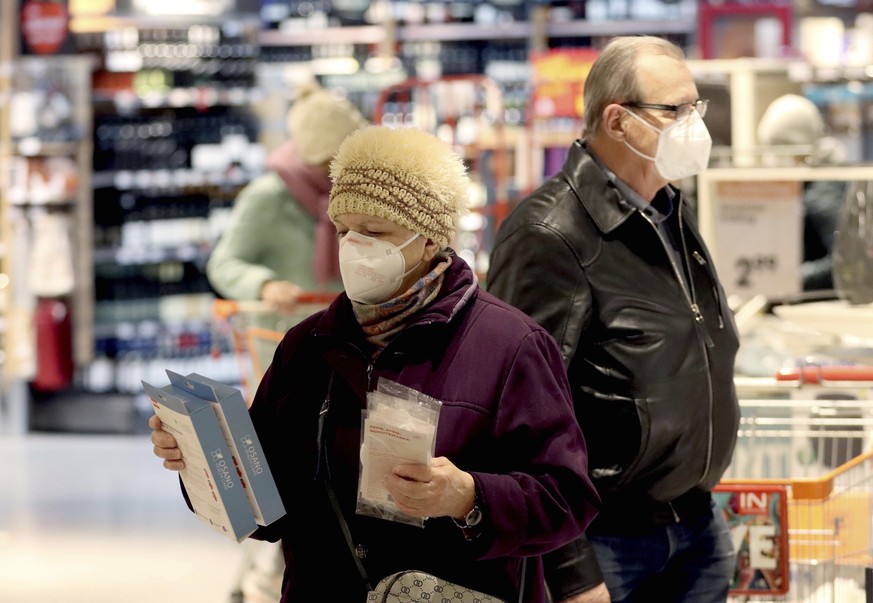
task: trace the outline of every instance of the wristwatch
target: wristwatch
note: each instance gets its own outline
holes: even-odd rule
[[[463,521],[452,518],[454,522],[463,532],[465,539],[472,540],[481,534],[481,528],[476,529],[481,523],[484,517],[478,489],[474,496],[474,503],[472,508],[465,516]]]

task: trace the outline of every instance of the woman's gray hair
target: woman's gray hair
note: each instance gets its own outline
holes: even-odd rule
[[[652,36],[622,36],[611,39],[600,52],[587,76],[584,88],[584,127],[586,136],[595,136],[601,126],[603,110],[610,104],[616,102],[642,102],[648,100],[640,98],[641,93],[637,76],[637,58],[642,55],[662,55],[684,60],[685,55],[681,48],[663,38]]]

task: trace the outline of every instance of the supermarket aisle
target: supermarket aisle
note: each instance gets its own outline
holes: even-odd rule
[[[0,600],[4,603],[203,603],[226,603],[243,550],[241,546],[214,533],[198,521],[182,502],[176,475],[163,469],[152,453],[147,436],[94,436],[42,434],[0,438],[3,484],[0,488]]]

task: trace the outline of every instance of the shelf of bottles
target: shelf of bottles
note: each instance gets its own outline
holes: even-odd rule
[[[388,126],[414,123],[415,100],[401,101],[389,99],[378,108],[380,92],[409,80],[433,81],[461,75],[484,74],[497,84],[503,103],[501,120],[511,141],[511,130],[524,127],[526,106],[530,91],[530,70],[527,62],[530,28],[527,18],[530,2],[399,2],[297,2],[293,0],[273,0],[262,4],[261,16],[265,28],[260,34],[262,64],[303,66],[317,76],[324,87],[343,91],[368,117],[378,112],[378,120]],[[494,142],[482,139],[480,147],[493,146]]]
[[[37,387],[64,388],[75,367],[87,364],[94,348],[91,333],[93,304],[91,262],[91,192],[88,179],[90,155],[90,62],[80,57],[61,56],[55,57],[20,57],[14,60],[9,94],[4,189],[0,194],[3,202],[4,239],[0,287],[3,293],[4,326],[2,352],[4,375],[9,380],[33,381]]]
[[[369,116],[374,112],[380,91],[410,79],[433,81],[458,75],[484,74],[498,85],[503,101],[503,142],[507,147],[510,165],[506,198],[511,203],[555,171],[568,147],[581,131],[580,119],[532,119],[530,109],[535,87],[531,61],[534,51],[595,46],[612,35],[652,33],[668,36],[687,48],[693,41],[697,16],[695,0],[622,2],[605,1],[439,0],[324,1],[266,0],[260,5],[263,28],[259,35],[264,62],[308,66],[327,87],[343,90]],[[389,101],[379,111],[381,122],[395,125],[417,120],[415,104]],[[480,150],[494,145],[484,129],[477,145]]]
[[[545,37],[552,47],[588,45],[592,39],[616,33],[664,32],[685,37],[694,32],[694,0],[633,2],[533,2],[522,0],[375,0],[262,0],[258,19],[241,21],[230,19],[189,22],[130,20],[108,29],[81,27],[76,35],[78,49],[99,59],[94,79],[94,216],[95,349],[98,360],[85,385],[94,391],[140,391],[139,376],[167,368],[182,372],[209,362],[209,374],[230,382],[237,371],[235,362],[227,362],[228,377],[216,374],[217,360],[233,356],[225,343],[212,337],[211,294],[204,275],[205,260],[221,231],[236,192],[265,166],[264,135],[284,136],[284,115],[297,71],[316,76],[323,86],[344,92],[368,117],[375,114],[382,90],[413,78],[432,81],[456,75],[483,74],[497,85],[502,102],[501,115],[488,118],[503,124],[502,146],[508,146],[509,169],[502,176],[503,198],[511,203],[518,195],[516,171],[529,168],[517,151],[524,146],[531,89],[530,51],[536,37]],[[483,134],[467,151],[478,168],[485,166],[474,201],[493,195],[494,179],[486,170],[498,141]],[[382,123],[406,123],[417,110],[408,103],[390,100],[377,108]],[[474,219],[467,225],[472,259],[486,269],[488,237],[481,237]],[[545,6],[549,15],[544,25],[535,14]],[[464,138],[463,119],[452,135]],[[273,111],[266,117],[253,115],[257,109]],[[622,14],[615,13],[615,4],[627,5]]]
[[[213,293],[205,276],[205,265],[213,245],[225,227],[232,203],[242,186],[264,170],[265,151],[259,140],[260,120],[255,111],[261,98],[256,82],[256,66],[260,59],[256,23],[228,21],[214,24],[163,24],[159,27],[135,26],[77,35],[79,50],[99,57],[101,64],[94,77],[93,177],[94,213],[95,360],[83,378],[83,387],[92,392],[140,393],[141,379],[161,381],[165,368],[182,373],[199,372],[232,384],[240,377],[230,342],[215,336],[212,312]]]
[[[400,41],[455,41],[529,39],[537,33],[537,12],[546,9],[543,34],[554,38],[579,38],[647,33],[674,36],[691,36],[697,29],[697,0],[639,0],[632,2],[621,0],[379,0],[372,2],[361,0],[262,0],[261,18],[265,26],[260,36],[261,44],[269,46],[308,46],[334,42],[376,44],[393,34]],[[386,22],[396,27],[396,32],[385,32]]]

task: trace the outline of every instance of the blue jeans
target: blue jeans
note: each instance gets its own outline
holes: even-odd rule
[[[589,533],[589,538],[594,548],[612,603],[723,603],[727,600],[729,587],[735,568],[735,554],[727,525],[717,504],[713,501],[711,505],[711,514],[662,527],[656,527],[644,533],[631,536],[617,536]]]

